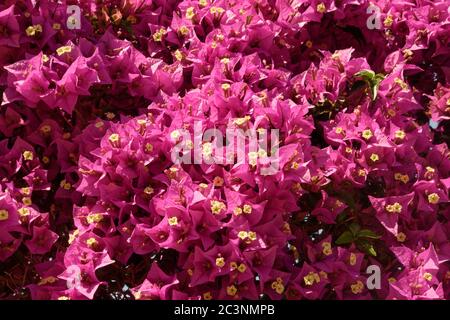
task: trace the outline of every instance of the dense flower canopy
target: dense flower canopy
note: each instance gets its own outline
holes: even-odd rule
[[[112,0],[98,1],[6,0],[0,4],[0,196],[0,299],[450,299],[450,8],[447,0],[183,0]],[[279,131],[279,171],[270,175],[263,174],[266,155],[263,150],[249,154],[249,163],[175,163],[171,155],[184,132],[194,132],[195,125],[224,132],[228,127]],[[381,287],[373,290],[367,286],[367,267],[375,265],[381,269]],[[379,27],[371,28],[368,8],[377,7]],[[79,20],[75,20],[67,8],[72,5],[79,6]],[[203,155],[213,154],[211,143],[202,142]]]

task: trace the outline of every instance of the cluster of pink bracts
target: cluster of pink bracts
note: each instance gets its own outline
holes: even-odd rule
[[[450,86],[450,13],[447,0],[372,1],[360,0],[121,0],[97,1],[5,0],[0,5],[0,207],[0,299],[450,299]],[[186,164],[173,162],[172,150],[183,139],[179,130],[193,132],[194,123],[201,123],[202,129],[279,130],[278,171],[268,176],[260,173],[268,150],[249,152],[248,162]],[[379,288],[368,287],[369,266],[379,267]],[[201,141],[203,156],[218,152],[211,142]]]

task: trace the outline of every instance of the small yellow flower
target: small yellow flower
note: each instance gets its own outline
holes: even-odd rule
[[[199,186],[200,189],[204,189],[208,188],[208,185],[205,183],[200,183]]]
[[[231,87],[232,86],[228,83],[223,83],[221,86],[221,88],[225,91],[229,90]]]
[[[230,285],[232,286],[227,286],[227,294],[230,296],[235,296],[238,290],[237,289],[234,285]]]
[[[98,245],[98,241],[94,238],[90,237],[92,238],[90,238],[86,240],[86,244],[91,248]]]
[[[405,184],[409,182],[409,176],[407,175],[402,175],[400,179],[400,181],[404,183]]]
[[[236,207],[233,211],[236,216],[241,215],[243,212],[242,208],[240,207]]]
[[[251,214],[252,212],[252,207],[250,205],[246,204],[243,206],[243,212],[246,214]]]
[[[320,278],[319,274],[311,271],[303,278],[305,285],[310,286],[311,286],[315,283],[313,282],[319,283],[321,281]]]
[[[43,285],[55,283],[58,279],[52,276],[48,276],[50,277],[43,278],[38,284],[39,285]]]
[[[36,30],[34,26],[31,26],[27,27],[25,31],[27,35],[28,36],[30,37],[35,35],[36,34]]]
[[[0,221],[4,221],[8,219],[9,215],[8,211],[4,209],[1,209],[0,212]]]
[[[432,274],[431,274],[427,272],[423,274],[423,278],[428,281],[431,281],[433,278]]]
[[[89,214],[86,219],[88,223],[92,224],[93,223],[98,223],[102,221],[103,219],[103,215],[100,213],[91,213],[93,214]]]
[[[436,193],[432,193],[428,195],[428,202],[432,204],[437,204],[439,202],[440,198],[438,194]]]
[[[395,283],[397,281],[394,277],[390,277],[389,279],[388,277],[388,282],[391,283]]]
[[[257,238],[257,236],[255,232],[251,231],[249,231],[248,234],[248,238],[252,241],[256,240]]]
[[[211,142],[207,142],[202,145],[202,153],[205,157],[209,157],[211,156],[213,152],[212,144]]]
[[[19,216],[21,217],[25,217],[29,215],[30,214],[30,210],[27,208],[23,207],[23,208],[18,209]]]
[[[56,51],[58,55],[59,56],[60,56],[66,53],[70,53],[72,49],[73,48],[69,45],[70,46],[65,46],[59,47]]]
[[[139,119],[138,118],[137,123],[139,126],[143,126],[145,127],[147,123],[147,120],[145,119]]]
[[[220,7],[216,7],[214,6],[210,8],[210,13],[214,15],[215,14],[220,14],[224,12],[224,9]]]
[[[387,112],[390,117],[394,117],[396,114],[395,110],[391,109],[388,109]]]
[[[250,116],[244,116],[246,117],[238,118],[234,119],[233,122],[235,125],[240,126],[244,125],[245,124],[250,120]]]
[[[370,157],[370,160],[373,162],[375,162],[379,160],[379,158],[378,154],[374,153],[372,153]]]
[[[79,234],[79,230],[77,228],[73,233],[69,235],[68,244],[70,244],[77,238]]]
[[[189,30],[188,27],[187,27],[183,25],[183,27],[182,25],[178,31],[181,35],[186,36],[189,34]]]
[[[150,143],[146,143],[145,146],[145,152],[148,153],[152,152],[154,148],[152,144]]]
[[[393,17],[392,15],[389,15],[385,18],[384,22],[383,22],[386,27],[391,27],[393,23]]]
[[[318,13],[322,13],[322,14],[326,12],[327,8],[326,10],[326,7],[324,3],[319,3],[316,8],[316,9]]]
[[[52,129],[50,125],[43,125],[40,129],[41,133],[46,134],[50,133]]]
[[[170,218],[169,217],[168,222],[170,226],[178,225],[178,220],[176,216]]]
[[[353,151],[353,149],[349,147],[346,147],[345,150],[346,153],[352,153]]]
[[[146,186],[148,187],[145,187],[143,192],[148,195],[150,195],[154,193],[154,189],[150,186]]]
[[[390,212],[391,213],[401,213],[402,207],[402,205],[397,202],[393,203],[395,204],[390,204],[386,206],[386,211]]]
[[[221,177],[217,176],[213,179],[213,183],[215,187],[222,187],[224,183],[224,179]]]
[[[60,183],[60,187],[66,190],[70,190],[72,186],[70,185],[72,184],[68,183],[64,178]]]
[[[258,156],[259,158],[263,158],[267,157],[267,153],[266,150],[262,149],[259,149],[258,152]]]
[[[395,78],[394,81],[397,84],[404,90],[408,88],[408,86],[403,80],[399,78]]]
[[[312,48],[313,44],[312,41],[308,40],[305,42],[306,47],[308,48]]]
[[[399,232],[396,237],[397,241],[402,242],[404,242],[406,240],[406,236],[403,232]]]
[[[116,133],[113,134],[112,133],[109,137],[109,141],[112,143],[115,143],[119,141],[120,140],[120,136]]]
[[[61,24],[57,23],[53,23],[52,28],[55,30],[60,30],[61,28]]]
[[[395,138],[402,140],[404,139],[406,135],[404,131],[400,130],[396,130],[394,134]]]
[[[333,251],[332,252],[331,243],[329,242],[325,242],[323,243],[322,244],[322,248],[323,248],[322,252],[327,256],[331,255]]]
[[[23,198],[22,199],[22,203],[28,206],[32,204],[32,201],[30,197],[25,197]]]
[[[353,293],[354,294],[358,294],[362,292],[364,287],[364,283],[363,285],[362,281],[358,280],[356,283],[351,285],[351,290]]]
[[[207,6],[208,3],[207,0],[199,0],[199,6],[203,7]]]
[[[409,49],[405,49],[404,51],[403,49],[403,56],[406,60],[407,59],[413,56],[413,51]]]
[[[176,130],[172,131],[170,135],[172,140],[177,140],[179,139],[181,135],[179,130]]]
[[[23,157],[25,160],[29,160],[30,161],[34,159],[34,156],[32,151],[24,151],[23,153]]]
[[[366,171],[363,169],[359,169],[358,171],[358,175],[362,177],[366,176]]]
[[[272,282],[271,286],[278,294],[282,294],[283,293],[285,288],[284,285],[283,280],[279,277],[275,280],[277,281]]]
[[[184,55],[180,50],[176,50],[174,54],[175,58],[179,61],[182,61],[183,60],[185,56]]]
[[[42,57],[42,62],[45,63],[49,61],[49,57],[47,55],[43,54]]]
[[[299,163],[294,161],[293,163],[292,161],[291,168],[291,169],[296,170],[298,170],[300,166]]]
[[[186,14],[186,18],[190,20],[194,18],[195,14],[195,9],[194,7],[190,7],[188,8],[187,9]]]
[[[349,258],[349,262],[351,266],[354,266],[356,264],[357,260],[357,258],[356,254],[352,253],[351,253]]]
[[[211,201],[211,210],[213,214],[219,214],[224,210],[226,210],[226,206],[223,202],[215,200]]]
[[[336,127],[335,132],[336,134],[340,134],[344,133],[344,129],[341,127]]]
[[[194,148],[194,144],[193,144],[192,140],[187,140],[186,139],[185,144],[187,148],[192,150]]]
[[[66,296],[62,296],[58,297],[58,300],[70,300],[70,298]]]
[[[212,295],[211,292],[207,291],[209,292],[205,292],[203,295],[203,299],[206,300],[210,300],[212,299]]]
[[[238,271],[242,273],[243,273],[245,272],[247,268],[246,265],[241,263],[237,268]]]
[[[29,37],[37,35],[38,32],[41,33],[43,29],[42,30],[42,25],[38,24],[37,25],[29,26],[25,31],[27,35]]]
[[[242,240],[246,239],[248,236],[248,232],[244,231],[240,231],[238,234],[238,237]]]
[[[157,42],[161,42],[163,37],[167,32],[165,28],[161,28],[153,34],[153,40]]]
[[[216,266],[220,267],[218,268],[223,268],[225,265],[225,259],[222,257],[217,257],[215,262]]]
[[[95,127],[99,129],[103,127],[104,126],[104,122],[102,121],[98,121],[95,123]]]
[[[251,166],[255,166],[257,164],[258,154],[257,152],[253,152],[253,151],[248,153],[248,159],[249,163]]]
[[[369,140],[373,135],[372,131],[369,129],[367,129],[362,132],[362,137],[367,140]]]

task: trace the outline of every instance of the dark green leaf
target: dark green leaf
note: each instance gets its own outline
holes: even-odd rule
[[[373,239],[377,239],[381,238],[381,236],[368,229],[362,229],[364,230],[360,230],[357,235],[359,237],[369,238]]]
[[[355,74],[355,76],[363,78],[365,80],[369,80],[369,81],[375,78],[375,72],[371,70],[361,70]]]
[[[358,233],[360,229],[360,225],[356,223],[352,223],[351,225],[350,223],[349,229],[352,234],[352,235],[356,236]]]
[[[349,231],[345,231],[339,236],[335,243],[338,245],[340,245],[347,244],[352,242],[354,238],[352,233]]]
[[[373,256],[377,256],[377,254],[372,244],[366,240],[362,239],[358,239],[357,241],[357,245],[366,253]]]

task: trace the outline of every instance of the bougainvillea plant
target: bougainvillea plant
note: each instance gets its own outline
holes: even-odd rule
[[[450,12],[447,0],[182,0],[109,0],[101,1],[3,0],[0,5],[0,277],[0,299],[450,299]],[[176,162],[172,154],[182,140],[181,154],[198,143],[203,157],[216,157],[222,149],[198,136],[210,128],[222,133],[231,128],[259,132],[277,131],[277,172],[263,174],[271,150],[248,151],[248,161]],[[379,270],[378,287],[369,287],[367,268]],[[192,141],[186,138],[186,133],[195,133]]]

